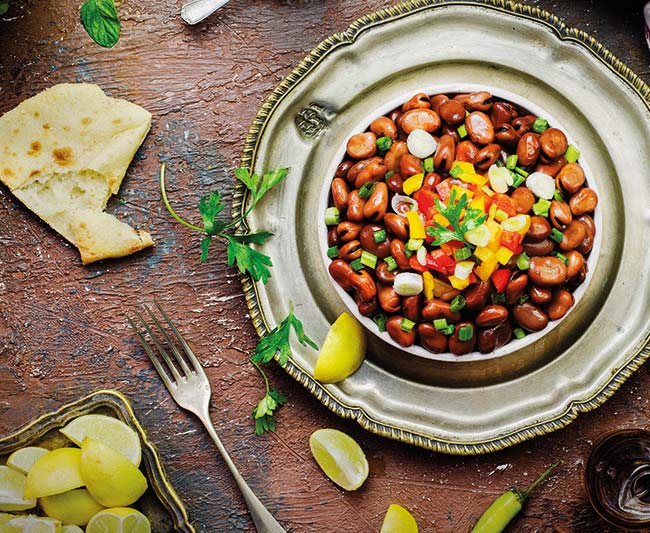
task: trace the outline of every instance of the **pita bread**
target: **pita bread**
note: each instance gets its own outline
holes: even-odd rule
[[[138,232],[103,211],[110,196],[117,193],[131,160],[150,129],[152,115],[141,107],[126,101],[107,97],[98,86],[87,84],[61,84],[53,87],[27,100],[0,118],[0,180],[31,210],[69,241],[79,247],[83,264],[106,258],[123,256],[153,245],[151,237],[143,231]]]

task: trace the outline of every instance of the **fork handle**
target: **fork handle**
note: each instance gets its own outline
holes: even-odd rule
[[[218,436],[209,416],[209,414],[204,414],[199,417],[218,449],[237,484],[243,496],[257,530],[260,533],[286,533],[285,529],[279,524],[254,493],[241,475]]]

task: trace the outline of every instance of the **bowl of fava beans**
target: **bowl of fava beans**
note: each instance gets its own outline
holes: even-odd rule
[[[323,192],[321,248],[332,283],[349,309],[370,332],[402,351],[447,360],[496,357],[520,349],[548,334],[570,313],[588,285],[599,242],[599,197],[587,164],[566,128],[536,106],[515,95],[474,86],[469,90],[439,88],[409,94],[380,110],[346,138]]]

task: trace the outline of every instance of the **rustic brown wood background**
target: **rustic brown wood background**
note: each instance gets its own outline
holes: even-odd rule
[[[515,483],[525,484],[557,457],[566,461],[559,473],[536,493],[510,531],[614,532],[596,516],[584,498],[581,482],[583,464],[593,438],[612,428],[648,426],[650,377],[645,366],[605,406],[580,418],[565,429],[492,455],[464,458],[440,455],[380,438],[334,416],[276,366],[269,367],[270,379],[289,395],[289,404],[279,412],[277,433],[256,438],[249,415],[263,388],[259,376],[247,360],[258,339],[249,319],[237,272],[227,266],[223,249],[215,249],[208,263],[198,263],[200,237],[173,222],[161,204],[156,178],[161,158],[170,163],[169,188],[180,213],[196,219],[196,201],[215,187],[230,193],[246,131],[265,97],[306,53],[328,34],[343,29],[362,14],[397,2],[377,0],[234,0],[204,23],[189,28],[178,16],[181,1],[122,1],[119,10],[124,29],[120,42],[112,51],[95,46],[84,32],[77,16],[81,0],[20,1],[0,22],[0,114],[52,84],[75,81],[99,83],[109,94],[135,101],[154,113],[153,127],[109,209],[135,226],[149,228],[157,247],[133,257],[82,267],[77,252],[15,200],[5,187],[0,187],[0,435],[10,433],[36,416],[102,387],[126,392],[163,457],[170,476],[200,532],[252,531],[252,525],[237,489],[211,441],[195,418],[177,409],[127,327],[124,314],[155,297],[165,305],[204,362],[214,390],[213,417],[217,430],[249,484],[289,532],[370,532],[379,530],[387,506],[394,501],[412,510],[423,532],[465,532],[496,496]],[[593,34],[650,83],[650,55],[642,38],[642,2],[559,1],[541,0],[530,2]],[[365,450],[372,469],[367,483],[356,493],[343,493],[323,476],[309,453],[308,436],[321,427],[336,427],[353,436]]]

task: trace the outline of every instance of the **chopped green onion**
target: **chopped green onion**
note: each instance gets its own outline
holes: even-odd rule
[[[456,261],[462,261],[471,257],[472,253],[472,252],[469,247],[465,246],[465,247],[459,249],[455,249],[453,253],[454,253],[454,257]]]
[[[406,244],[406,249],[414,252],[421,248],[424,243],[424,239],[409,239]]]
[[[388,271],[392,271],[396,269],[398,265],[396,261],[392,256],[389,256],[384,259],[385,263],[386,261]]]
[[[466,300],[463,296],[459,294],[450,302],[450,311],[453,312],[457,312],[464,308],[466,304]]]
[[[516,173],[525,178],[529,176],[529,174],[527,171],[520,167],[516,166],[514,170]]]
[[[330,207],[325,210],[325,221],[326,225],[338,225],[340,222],[340,214],[339,210],[335,207]]]
[[[558,243],[562,242],[563,236],[562,232],[555,228],[553,228],[551,231],[550,238],[554,241]]]
[[[373,192],[376,185],[376,182],[366,182],[359,188],[358,195],[360,198],[365,199],[369,198],[372,193]]]
[[[441,331],[449,326],[446,319],[444,318],[439,318],[441,319],[437,319],[433,320],[433,324],[435,329],[439,331]]]
[[[530,259],[528,255],[524,252],[522,252],[517,258],[516,264],[519,269],[522,270],[528,270],[530,267]]]
[[[384,179],[386,180],[390,178],[391,176],[395,174],[395,171],[393,170],[389,170],[385,175]]]
[[[384,313],[379,313],[373,317],[372,318],[372,319],[375,323],[377,325],[378,329],[381,333],[386,331],[386,327],[387,317]]]
[[[408,246],[405,246],[404,251],[404,252],[408,259],[409,258],[416,252],[412,250]]]
[[[545,199],[539,199],[538,202],[534,203],[532,207],[534,214],[538,216],[548,217],[550,205],[549,201]]]
[[[512,154],[507,157],[506,163],[506,167],[510,170],[514,170],[516,166],[518,161],[518,157],[516,154]]]
[[[525,178],[522,176],[515,174],[515,176],[513,179],[513,183],[512,187],[514,188],[518,188],[519,187],[525,182]]]
[[[400,324],[400,329],[403,331],[408,332],[412,331],[415,326],[415,322],[414,322],[407,318],[403,318]]]
[[[533,124],[532,129],[533,132],[537,133],[541,133],[545,131],[549,126],[548,122],[545,118],[539,117],[537,117]]]
[[[558,252],[558,253],[555,254],[555,256],[566,264],[568,264],[568,257],[563,254]]]
[[[525,293],[519,298],[518,303],[520,305],[524,303],[529,300],[529,295],[526,293]]]
[[[457,132],[460,138],[462,139],[466,137],[467,137],[468,133],[467,132],[466,127],[463,123],[461,126],[457,128]]]
[[[463,171],[460,165],[453,165],[449,173],[452,177],[457,178],[463,173]]]
[[[523,339],[526,335],[526,334],[522,328],[514,328],[513,331],[513,333],[516,339]]]
[[[333,246],[329,248],[328,247],[327,254],[328,258],[333,259],[338,257],[339,253],[339,247],[337,246]]]
[[[500,160],[502,159],[497,159],[496,162],[497,167],[503,167],[506,165]]]
[[[378,260],[377,256],[365,250],[363,250],[360,258],[361,262],[363,265],[373,269],[376,267],[377,261]]]
[[[459,329],[458,336],[459,341],[463,342],[468,341],[469,341],[473,338],[474,334],[474,326],[470,324],[470,325],[463,326]]]
[[[373,233],[374,242],[378,244],[384,242],[387,238],[387,234],[386,229],[380,229],[382,230],[378,230]]]
[[[434,172],[434,161],[433,157],[428,157],[423,160],[423,171],[427,173]]]
[[[579,158],[581,153],[580,152],[573,144],[570,144],[567,149],[564,155],[567,162],[571,163],[575,163],[578,159]]]
[[[555,189],[553,197],[556,201],[561,202],[565,201],[564,200],[564,197],[562,193],[559,189]]]
[[[455,326],[452,324],[441,330],[439,331],[442,333],[447,336],[453,335],[453,334],[455,330]]]
[[[491,300],[494,306],[495,305],[501,304],[505,302],[505,294],[502,293],[492,292],[490,296],[491,296]]]
[[[391,147],[393,142],[391,138],[387,136],[383,136],[383,137],[378,138],[376,142],[377,147],[380,151],[384,152],[388,151]]]
[[[356,259],[350,263],[350,266],[354,269],[352,270],[358,271],[364,268],[361,258],[358,258]]]

